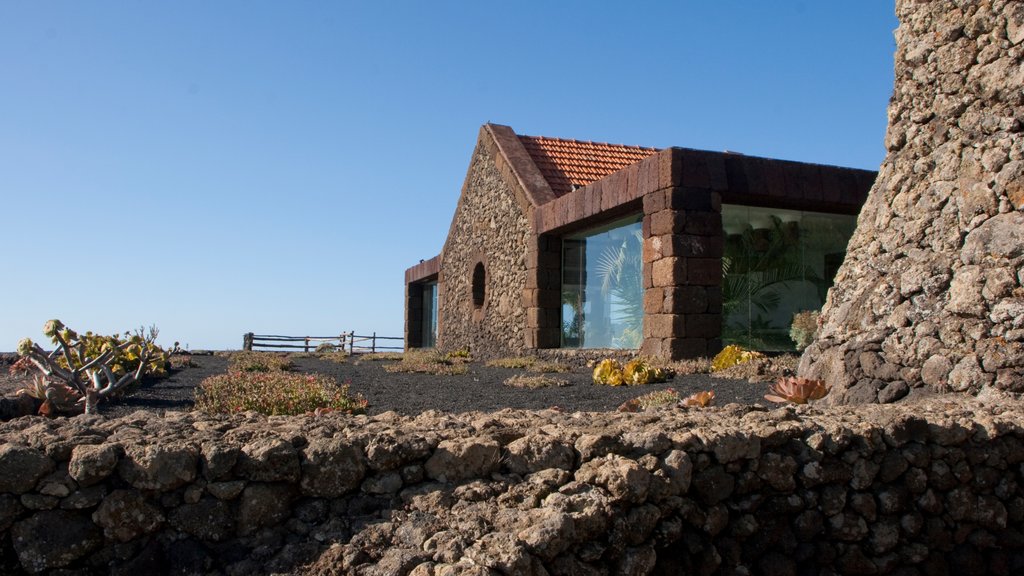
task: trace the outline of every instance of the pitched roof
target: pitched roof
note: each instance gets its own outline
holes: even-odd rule
[[[548,183],[556,196],[561,196],[572,191],[576,187],[584,186],[620,170],[657,152],[657,148],[651,148],[536,136],[518,135],[519,139]]]

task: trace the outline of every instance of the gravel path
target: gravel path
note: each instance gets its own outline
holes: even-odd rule
[[[467,375],[439,376],[419,374],[389,373],[383,369],[386,362],[352,361],[342,364],[317,359],[304,358],[294,360],[296,371],[321,373],[334,377],[339,384],[349,384],[351,392],[362,394],[369,402],[369,413],[392,411],[404,414],[416,414],[430,409],[449,412],[500,410],[504,408],[543,409],[555,406],[567,411],[613,411],[625,401],[646,393],[672,387],[684,396],[702,390],[715,390],[715,404],[720,406],[733,402],[747,404],[762,402],[768,385],[702,375],[678,376],[668,383],[631,387],[598,386],[591,384],[589,370],[550,375],[570,381],[571,386],[558,388],[523,389],[502,385],[508,377],[528,371],[488,367],[481,363],[471,363]],[[194,366],[172,374],[169,378],[149,383],[130,396],[108,404],[101,409],[109,417],[125,415],[140,409],[171,410],[189,410],[192,406],[195,388],[205,377],[225,372],[228,359],[218,356],[193,356]]]

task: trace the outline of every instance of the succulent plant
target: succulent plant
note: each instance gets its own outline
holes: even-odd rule
[[[739,364],[758,358],[762,358],[765,356],[759,352],[746,350],[736,345],[728,345],[712,359],[711,366],[711,372],[718,372]]]
[[[44,409],[49,413],[54,410],[67,410],[69,398],[85,398],[85,413],[94,413],[102,399],[124,390],[128,386],[139,381],[145,373],[166,374],[167,354],[154,343],[157,331],[153,326],[148,337],[143,337],[141,332],[135,337],[98,336],[87,331],[83,337],[64,326],[60,320],[52,319],[44,324],[43,331],[55,345],[55,349],[48,354],[27,338],[19,342],[17,350],[23,356],[29,358],[42,375],[44,383],[35,383],[39,395],[45,392]]]
[[[60,320],[56,319],[51,319],[44,324],[43,332],[47,337],[54,338],[58,333],[58,332],[64,328],[64,326]]]
[[[616,360],[608,358],[598,363],[593,373],[593,382],[596,384],[601,384],[613,386],[620,386],[625,384],[622,365]]]
[[[18,343],[16,350],[19,355],[24,356],[28,356],[33,349],[34,345],[33,341],[28,338],[22,338]]]
[[[639,385],[646,384],[652,380],[652,370],[648,364],[640,358],[631,360],[625,364],[622,370],[624,382],[628,385]]]
[[[810,401],[822,399],[830,392],[830,388],[823,380],[815,380],[799,377],[787,377],[779,379],[773,386],[770,393],[763,397],[767,400],[780,403],[787,402],[798,404],[805,404]]]
[[[714,391],[699,391],[689,396],[681,401],[681,405],[687,407],[701,407],[701,408],[709,406],[713,401],[715,397]]]
[[[802,311],[794,315],[790,330],[790,337],[794,342],[798,351],[802,351],[814,341],[818,329],[819,311]]]

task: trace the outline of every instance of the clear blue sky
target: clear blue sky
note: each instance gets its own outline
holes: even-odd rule
[[[812,1],[514,2],[468,1],[337,2],[319,1],[30,2],[10,0],[0,4],[0,351],[13,350],[21,337],[40,339],[43,322],[55,316],[76,329],[109,333],[156,324],[162,345],[177,340],[191,348],[239,348],[243,332],[319,335],[351,330],[401,336],[403,325],[403,271],[438,253],[443,245],[480,125],[488,121],[512,126],[518,133],[661,147],[680,146],[873,169],[882,162],[887,103],[892,91],[895,16],[892,1]]]

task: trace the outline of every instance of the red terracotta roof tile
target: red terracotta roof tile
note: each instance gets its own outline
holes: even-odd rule
[[[656,148],[631,146],[565,139],[518,135],[520,140],[556,196],[562,196],[575,188],[587,185],[626,167],[657,152]]]

